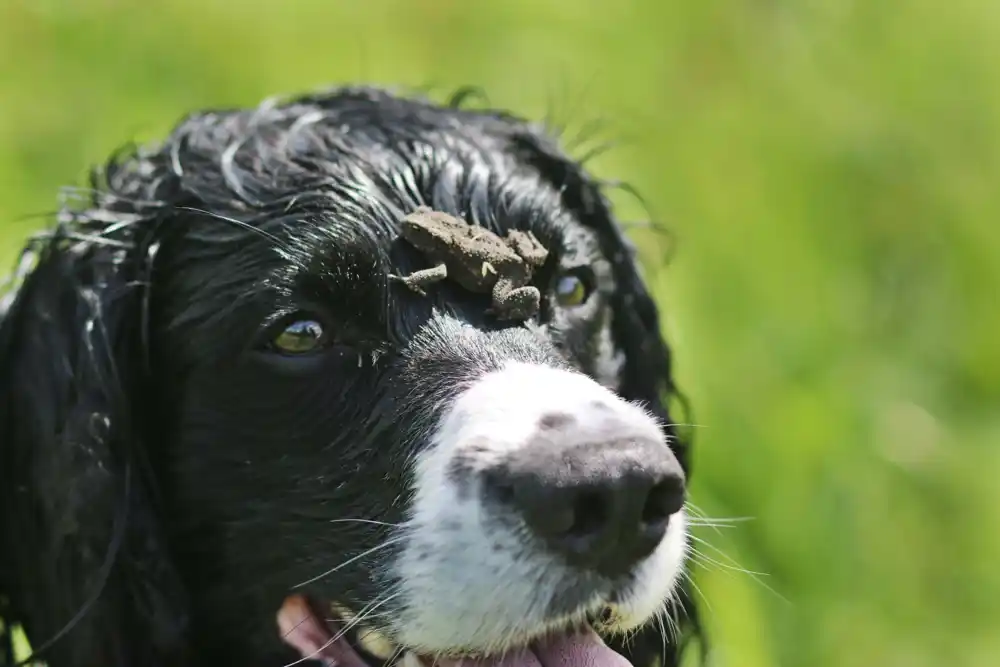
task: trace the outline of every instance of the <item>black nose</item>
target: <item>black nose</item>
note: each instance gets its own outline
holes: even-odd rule
[[[492,496],[518,513],[529,528],[552,551],[561,555],[573,565],[609,576],[623,575],[654,550],[665,534],[671,516],[681,509],[685,498],[685,477],[679,461],[663,442],[643,440],[560,447],[554,445],[528,447],[513,460],[488,472],[486,476],[486,487]]]

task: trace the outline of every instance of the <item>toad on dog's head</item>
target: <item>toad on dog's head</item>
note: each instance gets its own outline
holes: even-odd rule
[[[473,109],[357,86],[247,108],[191,114],[159,145],[119,154],[98,171],[83,200],[63,207],[54,226],[27,242],[15,283],[0,307],[0,615],[20,625],[49,665],[229,665],[275,667],[306,657],[332,664],[425,663],[495,665],[674,665],[697,624],[682,573],[686,544],[684,504],[689,453],[667,408],[674,393],[669,349],[659,330],[658,313],[600,184],[536,125],[502,111]],[[512,230],[529,233],[545,251],[523,280],[539,301],[521,317],[500,317],[491,310],[496,295],[442,279],[421,295],[393,278],[433,268],[430,259],[400,237],[400,221],[425,206],[508,238]]]

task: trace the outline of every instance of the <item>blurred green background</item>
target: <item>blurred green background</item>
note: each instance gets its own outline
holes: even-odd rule
[[[580,132],[593,120],[607,121],[600,137],[620,142],[591,163],[596,173],[634,185],[674,240],[635,230],[677,354],[681,384],[694,403],[697,439],[694,502],[712,517],[753,517],[718,531],[698,529],[700,552],[721,564],[694,567],[715,647],[714,664],[730,666],[1000,666],[1000,67],[1000,3],[987,0],[715,0],[620,2],[575,0],[352,2],[220,0],[113,1],[3,0],[0,4],[0,260],[11,267],[18,244],[52,212],[60,185],[82,182],[85,169],[127,141],[156,139],[188,110],[206,106],[254,104],[264,97],[343,81],[430,86],[440,98],[461,84],[480,84],[492,103],[537,118],[548,114]],[[649,215],[633,197],[614,195],[622,218],[637,221]]]

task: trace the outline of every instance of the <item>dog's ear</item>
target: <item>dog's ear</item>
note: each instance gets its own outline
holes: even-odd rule
[[[145,462],[148,435],[136,425],[155,420],[154,390],[146,376],[144,326],[150,265],[154,254],[152,223],[98,207],[85,214],[69,215],[52,230],[28,242],[13,286],[0,302],[0,600],[6,600],[5,622],[21,624],[38,658],[52,665],[175,665],[184,645],[185,604],[158,531],[154,487]]]
[[[684,402],[673,379],[671,351],[661,331],[657,306],[640,274],[633,247],[612,214],[610,203],[601,190],[600,184],[559,148],[555,141],[540,131],[514,132],[511,142],[520,159],[533,166],[561,192],[564,205],[575,213],[584,225],[596,233],[603,252],[611,260],[616,286],[612,304],[612,332],[617,348],[623,352],[624,361],[619,392],[626,399],[640,402],[661,421],[670,439],[670,444],[689,478],[691,474],[690,440],[682,436],[669,408],[672,401]],[[638,667],[678,665],[686,642],[695,637],[704,647],[706,642],[687,579],[677,589],[675,599],[664,612],[670,617],[653,622],[628,639],[614,637],[608,642]]]

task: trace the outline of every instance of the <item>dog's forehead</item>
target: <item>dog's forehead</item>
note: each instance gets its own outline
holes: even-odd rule
[[[473,159],[478,154],[497,167],[506,157],[510,169],[517,160],[517,137],[534,132],[534,126],[526,120],[487,110],[463,109],[439,105],[421,98],[405,97],[372,91],[359,95],[346,90],[330,96],[302,99],[286,104],[266,103],[256,108],[194,114],[179,126],[167,143],[179,147],[172,157],[183,157],[184,152],[238,161],[241,155],[255,156],[258,167],[279,169],[297,162],[300,158],[325,160],[328,167],[335,163],[347,169],[375,161],[380,171],[391,171],[391,162],[401,154],[412,160],[421,157],[434,163],[443,151]]]
[[[361,304],[386,303],[386,276],[425,268],[425,259],[400,239],[402,218],[424,205],[503,235],[510,229],[530,230],[557,261],[575,266],[607,259],[590,220],[582,220],[568,203],[561,176],[547,173],[515,138],[535,131],[526,122],[507,116],[460,110],[382,93],[343,94],[253,110],[201,115],[183,123],[159,156],[168,156],[180,189],[192,193],[209,215],[199,216],[198,229],[171,254],[185,270],[170,274],[185,287],[176,293],[182,304],[205,301],[208,313],[221,310],[213,301],[231,305],[266,284],[292,297],[304,292],[342,301],[345,284]],[[266,234],[240,236],[224,218],[253,226]]]
[[[545,245],[560,243],[565,234],[575,246],[590,235],[581,223],[569,216],[563,194],[565,175],[546,174],[538,161],[560,153],[554,142],[530,122],[504,112],[458,108],[371,88],[344,88],[332,94],[321,94],[284,103],[268,102],[255,109],[209,112],[190,117],[174,131],[164,150],[184,189],[202,195],[206,204],[231,191],[239,207],[278,209],[285,220],[299,215],[303,223],[335,232],[342,243],[356,241],[356,234],[399,236],[399,220],[423,204],[501,233],[510,228],[531,229]]]

